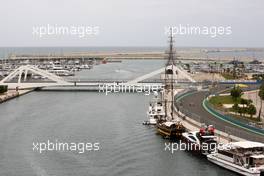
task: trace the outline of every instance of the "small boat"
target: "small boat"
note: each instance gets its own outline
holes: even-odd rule
[[[86,64],[84,64],[80,66],[80,69],[90,69],[90,65]]]
[[[180,121],[166,121],[164,122],[158,122],[156,126],[157,126],[157,130],[159,134],[166,138],[171,139],[181,139],[182,135],[186,130],[185,128]]]
[[[207,125],[203,125],[200,129],[200,131],[198,131],[186,132],[182,134],[182,141],[186,143],[188,147],[187,148],[188,151],[194,151],[200,153],[204,155],[207,155],[213,152],[215,152],[216,148],[217,140],[216,142],[216,137],[214,132],[215,128],[211,125],[205,126]]]
[[[245,176],[264,176],[264,143],[248,141],[240,141],[242,142],[237,142],[229,143],[223,146],[219,147],[215,153],[210,153],[212,154],[207,155],[207,159],[213,163],[227,169]]]

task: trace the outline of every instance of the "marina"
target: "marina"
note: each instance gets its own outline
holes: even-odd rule
[[[166,157],[167,153],[164,152],[162,143],[166,141],[157,134],[156,127],[148,127],[141,125],[142,120],[146,118],[146,109],[154,110],[154,114],[158,112],[158,108],[162,111],[163,106],[165,106],[165,102],[161,103],[160,95],[154,92],[154,99],[145,95],[135,94],[122,94],[118,102],[126,102],[127,99],[132,99],[132,102],[128,102],[122,107],[126,109],[129,107],[135,106],[141,110],[136,113],[137,119],[132,118],[128,123],[126,117],[135,116],[132,108],[130,111],[130,115],[122,111],[114,113],[118,118],[111,122],[112,120],[108,118],[109,123],[116,126],[108,126],[108,128],[115,129],[113,132],[109,133],[109,129],[101,133],[110,137],[105,143],[109,149],[103,152],[103,156],[107,156],[105,152],[113,150],[111,148],[116,146],[111,145],[110,138],[113,139],[111,136],[119,134],[119,138],[117,135],[114,140],[118,143],[115,145],[120,145],[124,147],[119,148],[120,152],[125,151],[126,145],[130,145],[133,143],[133,149],[139,152],[139,155],[133,156],[132,151],[126,158],[126,160],[122,161],[112,160],[108,159],[104,161],[104,164],[109,165],[109,166],[95,175],[103,175],[107,173],[119,163],[117,162],[126,162],[130,163],[131,167],[138,167],[137,165],[133,165],[133,160],[138,160],[145,161],[140,163],[140,165],[144,165],[146,167],[152,167],[156,165],[160,162],[165,162],[169,156]],[[47,102],[52,97],[56,94],[56,98],[48,104],[52,103],[54,107],[51,111],[49,115],[48,121],[52,118],[58,123],[61,119],[65,117],[77,126],[72,128],[74,129],[82,123],[84,119],[84,116],[79,116],[76,114],[84,113],[89,116],[96,112],[91,111],[87,112],[87,111],[82,112],[72,111],[70,114],[69,111],[64,112],[61,116],[56,116],[57,112],[61,112],[64,108],[61,106],[59,106],[59,102],[63,102],[71,96],[71,103],[75,104],[71,109],[75,108],[80,110],[78,107],[80,106],[79,101],[85,101],[85,104],[93,104],[94,108],[99,108],[101,105],[100,101],[105,101],[105,98],[107,98],[106,104],[102,106],[107,108],[111,101],[117,97],[113,94],[109,94],[108,97],[101,93],[95,92],[89,92],[88,94],[84,92],[78,92],[77,94],[73,92],[61,92],[57,93],[53,91],[48,92],[38,91],[24,96],[15,101],[12,100],[1,105],[2,108],[8,106],[12,104],[19,107],[20,102],[30,103],[26,106],[32,105],[30,102],[33,101],[32,103],[38,101],[42,104]],[[233,173],[217,167],[211,164],[207,161],[199,157],[193,156],[188,154],[183,151],[178,151],[174,156],[172,160],[174,164],[174,169],[166,172],[166,167],[162,169],[152,169],[153,175],[158,174],[162,172],[173,173],[180,171],[179,167],[184,167],[180,164],[182,160],[190,163],[190,167],[205,167],[205,170],[201,173],[214,175],[223,174],[234,175]],[[129,71],[124,73],[125,72],[120,73],[115,71],[119,64],[125,64],[124,69],[129,70],[132,68],[138,68],[138,61],[126,61],[126,62],[101,65],[97,67],[96,66],[91,70],[84,70],[77,73],[80,74],[80,77],[85,74],[89,74],[93,70],[98,73],[94,74],[94,78],[91,74],[89,77],[94,79],[99,75],[104,73],[106,79],[107,79],[108,73],[111,72],[114,78],[116,74],[123,74],[123,79],[136,79],[139,75],[136,71],[132,78]],[[152,69],[157,69],[161,65],[166,63],[161,60],[159,61],[145,61],[140,62],[140,64],[148,65],[152,62]],[[95,116],[100,118],[99,122],[104,116],[103,114],[107,112],[114,112],[115,106],[120,106],[112,104],[106,112],[104,111]],[[24,137],[23,137],[26,141],[30,140],[25,135],[32,133],[32,130],[36,130],[40,125],[34,124],[37,125],[34,129],[29,129],[22,132]],[[195,130],[196,128],[187,124],[190,124],[190,122],[186,123],[186,119],[184,120],[179,119],[186,129]],[[30,116],[28,118],[35,116],[36,112],[34,111],[39,111],[38,105],[36,103],[33,109],[29,111]],[[100,138],[95,138],[90,135],[88,131],[84,134],[85,138],[90,136],[91,139],[99,139],[107,139],[99,134]],[[35,164],[31,166],[34,168],[35,172],[44,172],[39,170],[39,169],[43,170],[40,165]],[[143,175],[148,175],[149,173],[144,168],[137,170],[137,172]],[[147,159],[152,157],[154,159],[156,155],[160,155],[162,157],[158,160],[154,160],[149,163]],[[69,165],[66,167],[70,167],[72,171],[81,174],[84,170],[75,169]],[[97,163],[99,168],[99,162],[102,162],[99,156],[94,155],[93,158]],[[69,132],[65,129],[64,133],[68,133],[71,137],[71,141],[78,137]],[[9,113],[7,108],[4,112],[5,113],[12,117],[5,117],[8,118],[14,118],[19,115],[17,114],[14,116]],[[128,172],[127,169],[122,170],[114,172],[110,172],[110,175],[114,175],[120,172]],[[189,171],[183,170],[184,174],[195,174],[196,171]],[[49,124],[52,122],[48,122],[46,128],[51,129],[56,126]],[[64,137],[58,132],[56,132],[54,137],[59,138]],[[169,114],[171,110],[169,103],[171,102],[167,102],[167,110]],[[47,136],[38,132],[37,134],[42,136],[43,140],[47,139]],[[39,157],[37,162],[45,162],[44,158]],[[150,146],[151,152],[147,152],[149,148],[142,147],[148,144]],[[24,171],[27,175],[31,175],[29,168]],[[126,131],[121,125],[120,127],[120,123],[126,123]],[[81,125],[82,127],[78,130],[83,130],[87,128],[87,125]],[[74,155],[70,155],[69,162],[73,162]],[[62,175],[64,171],[55,171],[57,175]],[[65,127],[70,124],[65,122],[59,126]],[[148,109],[149,102],[152,102],[153,107]],[[29,161],[33,159],[35,160],[33,156],[27,156]],[[160,113],[161,117],[165,117],[165,108],[164,113]],[[138,136],[145,136],[143,139],[139,140]],[[139,97],[142,100],[141,104],[138,104]],[[39,118],[43,118],[41,114],[37,113]],[[171,97],[171,92],[168,92],[168,98]],[[68,173],[72,172],[68,169],[64,169]],[[80,157],[78,162],[84,162]],[[45,131],[44,129],[45,127],[41,125],[41,129]],[[11,172],[11,168],[4,171]],[[145,74],[150,71],[146,71],[140,74]],[[20,145],[24,145],[27,143],[25,141]],[[41,123],[46,123],[44,118]],[[216,172],[214,173],[211,172],[212,168]],[[52,160],[52,156],[50,156],[48,160]],[[90,172],[92,168],[87,167]],[[45,172],[50,172],[49,170],[45,169]],[[135,135],[131,136],[130,133],[134,133]],[[132,172],[131,175],[135,175],[135,172]],[[77,117],[78,121],[72,117]],[[96,174],[96,169],[92,171]],[[88,157],[92,154],[89,154],[85,157]],[[120,136],[121,131],[124,133]],[[98,102],[97,106],[94,102]],[[220,133],[216,131],[216,135]],[[105,72],[106,68],[109,71]],[[24,148],[21,146],[21,151]],[[140,72],[140,68],[137,70]],[[73,97],[76,100],[72,100]],[[21,128],[24,124],[21,124]],[[92,130],[90,126],[88,128]],[[85,108],[83,105],[81,107]],[[16,153],[18,155],[22,154]]]
[[[239,176],[264,176],[264,42],[263,38],[264,22],[264,0],[234,0],[230,1],[208,0],[161,1],[155,0],[113,0],[105,1],[79,0],[55,1],[33,0],[8,0],[0,3],[0,172],[0,176]]]
[[[236,155],[227,159],[220,154],[224,152],[219,147],[220,144],[227,145],[233,140],[235,145],[243,142],[254,143],[232,133],[218,129],[218,125],[211,121],[203,123],[187,115],[177,105],[179,97],[181,98],[191,85],[194,92],[206,90],[208,85],[213,84],[202,81],[196,81],[188,70],[178,63],[175,51],[173,45],[173,37],[170,36],[169,50],[166,53],[165,60],[148,60],[141,61],[131,60],[119,62],[111,62],[109,63],[101,61],[99,63],[89,60],[89,65],[86,63],[74,62],[74,66],[60,61],[52,61],[47,64],[25,65],[23,64],[13,68],[11,72],[2,79],[1,83],[9,87],[9,91],[3,95],[3,101],[23,95],[34,90],[38,90],[18,100],[23,102],[26,97],[31,97],[34,95],[44,95],[44,101],[39,103],[47,103],[45,99],[47,95],[58,96],[68,94],[84,101],[92,101],[94,108],[100,109],[100,102],[93,104],[106,96],[108,100],[106,103],[116,97],[115,93],[121,95],[120,103],[126,102],[123,106],[139,106],[136,99],[140,98],[143,100],[140,105],[141,112],[147,111],[147,113],[139,113],[137,118],[128,123],[125,122],[125,117],[134,115],[131,108],[130,114],[121,110],[128,108],[122,107],[120,111],[114,112],[115,107],[119,104],[104,105],[107,111],[117,115],[119,119],[108,119],[109,123],[115,125],[115,127],[110,127],[111,125],[105,128],[114,128],[113,132],[109,133],[109,129],[102,132],[97,132],[99,137],[104,138],[104,144],[109,147],[104,153],[112,149],[110,138],[115,140],[121,147],[125,143],[131,144],[138,141],[140,143],[135,143],[133,149],[143,154],[146,158],[153,157],[151,153],[147,154],[144,140],[139,141],[138,137],[143,135],[149,141],[150,145],[156,145],[160,151],[155,151],[166,156],[160,144],[170,142],[173,146],[177,143],[183,143],[189,147],[186,151],[176,151],[177,155],[173,154],[174,161],[176,165],[171,173],[179,172],[180,161],[178,157],[186,156],[183,152],[190,152],[189,158],[181,158],[181,160],[197,160],[198,166],[203,165],[209,168],[203,172],[212,174],[210,167],[217,171],[216,175],[220,173],[225,173],[229,175],[233,175],[231,171],[239,173],[243,175],[254,175],[263,176],[262,150],[257,152],[249,159],[237,162]],[[69,102],[75,102],[77,107],[70,107],[78,110],[73,112],[73,116],[68,116],[69,111],[62,113],[59,119],[55,116],[57,110],[53,109],[50,113],[55,113],[48,115],[60,121],[65,115],[76,127],[81,124],[72,121],[74,114],[80,115],[80,113],[90,114],[97,113],[92,111],[86,112],[84,106],[77,103],[77,99]],[[34,162],[35,158],[31,155],[26,157],[31,164],[33,171],[47,174],[48,170],[42,168]],[[95,175],[103,175],[109,172],[109,170],[117,165],[121,165],[123,159],[107,160],[104,162],[118,162],[109,166]],[[141,155],[135,156],[129,154],[126,158],[128,163],[132,164],[134,160],[144,159],[144,164],[149,164]],[[147,92],[142,91],[142,88],[149,85],[158,86],[155,90],[150,90]],[[149,63],[153,64],[150,69],[140,73],[140,65],[145,68]],[[7,106],[15,102],[11,99],[10,102],[5,102],[0,108]],[[135,97],[132,103],[121,97]],[[143,175],[148,175],[148,172],[143,169],[137,171]],[[76,133],[70,133],[72,140],[77,139]],[[106,142],[105,135],[119,135],[113,138],[109,137]],[[233,83],[229,81],[223,82],[219,81],[218,83],[223,85]],[[210,162],[229,170],[227,171],[210,164]],[[56,98],[50,102],[65,101],[65,97],[61,100]],[[82,99],[87,96],[95,97],[91,100]],[[85,133],[88,136],[95,141],[99,139]],[[155,174],[159,175],[163,170],[155,170]],[[93,158],[101,162],[97,155],[92,155]],[[148,119],[141,126],[140,122],[147,117]],[[43,140],[47,139],[44,134],[39,134]],[[33,174],[29,170],[25,170],[28,176]],[[111,172],[112,176],[122,171]],[[126,128],[121,125],[119,121],[126,124]],[[62,170],[55,174],[63,175]],[[246,81],[252,84],[256,84],[259,82],[254,82]],[[37,125],[45,131],[44,126]],[[39,163],[44,159],[38,157]],[[77,156],[72,155],[69,161]],[[112,88],[118,87],[119,92]],[[64,121],[65,126],[71,125]],[[125,168],[123,168],[126,173],[129,171]],[[80,117],[82,122],[85,117]],[[130,133],[125,129],[130,128]],[[65,138],[60,133],[60,138]],[[74,172],[85,172],[81,171],[74,170]],[[126,148],[120,148],[121,152]],[[79,162],[85,162],[79,158]],[[185,169],[183,173],[189,173]],[[25,138],[27,141],[33,139]],[[59,106],[61,111],[64,108]],[[82,128],[87,128],[85,124]],[[132,136],[131,133],[138,134]],[[54,141],[59,136],[55,136]],[[259,142],[259,146],[264,144]],[[30,155],[30,151],[25,153]],[[134,176],[134,171],[130,173]],[[151,95],[147,98],[146,99],[146,95]],[[142,151],[138,148],[143,147]],[[150,139],[156,139],[151,142]],[[169,159],[161,157],[160,159]],[[12,170],[7,169],[9,173]],[[163,64],[165,67],[160,68]],[[233,84],[237,84],[235,80]],[[83,109],[79,109],[80,105]],[[51,125],[49,121],[47,125]],[[123,134],[120,136],[121,130]],[[67,169],[67,173],[71,172]]]

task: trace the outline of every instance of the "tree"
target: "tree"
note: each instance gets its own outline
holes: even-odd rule
[[[0,94],[7,92],[8,88],[8,86],[4,85],[0,85]]]
[[[241,98],[240,103],[241,105],[242,103],[244,109],[245,105],[248,105],[248,100],[247,100],[243,98]]]
[[[190,64],[188,62],[186,65],[188,72],[190,72]]]
[[[238,103],[235,103],[232,107],[232,108],[234,112],[238,112],[239,108]]]
[[[260,118],[262,110],[262,103],[264,99],[264,83],[262,83],[261,87],[260,85],[258,96],[260,97],[260,101],[261,103],[258,117],[260,121]]]
[[[240,100],[240,104],[244,105],[242,106],[245,107],[245,104],[247,108],[253,101],[251,99],[247,99],[241,98]]]
[[[237,112],[240,114],[241,117],[242,115],[245,111],[244,108],[242,108],[238,106]]]
[[[231,89],[231,93],[230,91],[232,97],[235,101],[236,103],[238,101],[238,97],[239,99],[242,95],[242,91],[239,86],[235,86]]]
[[[252,119],[252,116],[256,114],[256,107],[252,104],[250,104],[247,109],[247,112],[250,116]]]
[[[220,67],[219,65],[220,69],[220,72],[222,72],[220,73],[225,72],[225,68],[223,72],[223,64],[224,63],[220,63]]]

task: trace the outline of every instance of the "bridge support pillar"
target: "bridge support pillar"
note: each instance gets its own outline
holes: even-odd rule
[[[22,83],[21,82],[22,71],[24,70],[20,69],[19,70],[19,75],[18,80],[18,84]]]
[[[24,81],[26,81],[28,72],[27,68],[24,73]]]

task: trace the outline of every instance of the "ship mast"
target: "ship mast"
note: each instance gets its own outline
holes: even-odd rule
[[[168,60],[166,64],[166,66],[168,66],[172,65],[172,67],[176,65],[175,62],[175,57],[174,59],[175,53],[175,49],[174,51],[173,44],[174,42],[173,37],[172,28],[170,29],[169,44],[169,51],[167,53],[167,60]]]
[[[166,57],[167,61],[165,67],[165,92],[169,93],[166,95],[170,96],[171,102],[171,116],[172,120],[174,119],[173,115],[174,109],[174,74],[177,74],[175,73],[174,72],[176,66],[175,61],[175,59],[176,53],[173,47],[174,42],[173,37],[172,28],[170,29],[169,42],[169,49],[166,53],[167,56]],[[165,102],[167,101],[165,98]],[[168,96],[167,98],[169,98]],[[166,103],[164,104],[166,105]],[[168,107],[164,107],[166,108]],[[169,94],[170,92],[170,95]],[[166,115],[167,117],[167,114]]]

